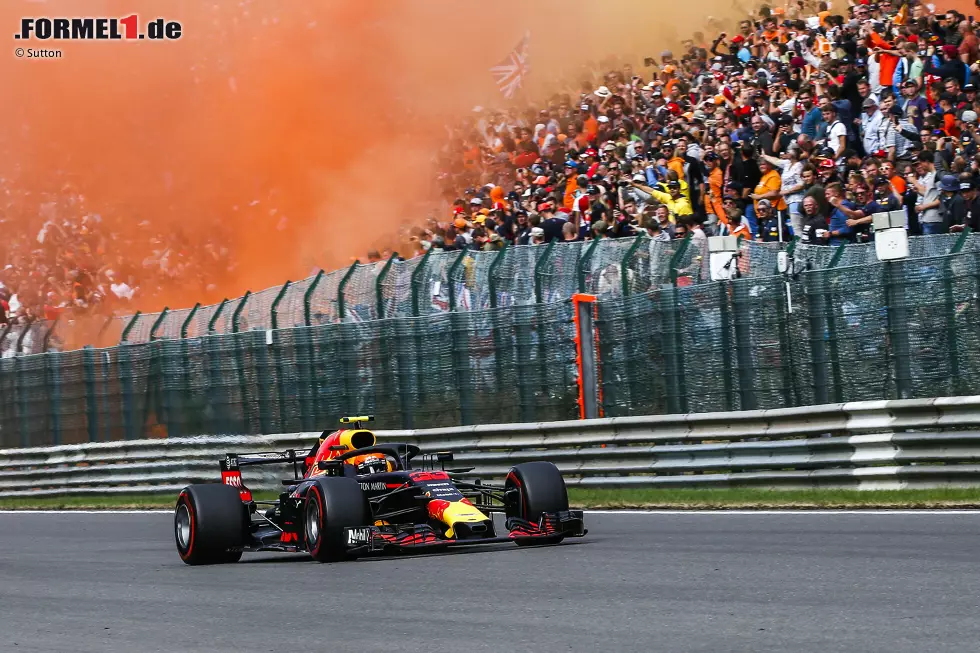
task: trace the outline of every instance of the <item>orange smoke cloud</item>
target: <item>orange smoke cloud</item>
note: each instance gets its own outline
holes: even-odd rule
[[[238,266],[209,280],[217,286],[206,293],[199,284],[180,279],[161,294],[143,298],[140,308],[152,310],[212,301],[309,275],[315,267],[335,268],[390,238],[400,226],[426,218],[426,204],[434,199],[434,156],[446,143],[445,123],[479,105],[501,102],[487,69],[502,60],[526,31],[531,30],[531,79],[526,98],[538,97],[546,89],[576,92],[584,64],[612,54],[639,61],[703,27],[708,14],[731,19],[743,12],[727,0],[673,3],[656,0],[606,0],[602,3],[527,3],[507,0],[489,5],[471,0],[393,0],[306,2],[266,1],[152,3],[136,0],[5,2],[0,7],[0,41],[8,38],[8,54],[0,50],[0,85],[7,93],[0,109],[0,174],[39,199],[68,183],[85,197],[85,206],[126,238],[139,242],[155,232],[183,234],[191,243],[213,239],[232,248]],[[138,12],[142,23],[160,16],[183,23],[183,37],[177,42],[49,42],[32,44],[64,51],[60,60],[21,60],[11,54],[20,43],[11,38],[22,16],[125,16]],[[29,211],[13,215],[15,229],[36,227],[36,215]],[[109,258],[143,255],[118,246]],[[566,89],[555,86],[560,79],[576,80]]]

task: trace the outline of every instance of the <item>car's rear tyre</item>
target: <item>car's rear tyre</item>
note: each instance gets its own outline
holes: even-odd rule
[[[174,518],[175,539],[179,556],[184,563],[191,565],[214,564],[234,562],[240,559],[247,531],[248,517],[237,488],[222,484],[203,484],[189,486],[183,489],[177,499]]]
[[[331,562],[354,558],[348,551],[344,537],[344,528],[364,526],[369,524],[370,511],[366,497],[355,479],[343,477],[321,477],[307,490],[304,514],[304,531],[307,548],[311,556],[319,562]]]
[[[505,481],[505,491],[508,497],[505,508],[507,517],[517,517],[537,525],[542,513],[551,513],[568,510],[568,498],[564,480],[559,470],[553,463],[541,461],[518,464],[511,469]],[[557,535],[549,538],[520,538],[515,540],[519,546],[556,543],[562,540],[563,536]]]

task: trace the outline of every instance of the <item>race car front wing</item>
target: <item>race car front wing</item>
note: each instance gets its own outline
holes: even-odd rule
[[[344,539],[350,553],[363,553],[410,549],[414,550],[452,546],[476,545],[507,542],[539,540],[544,543],[566,537],[583,537],[588,531],[584,527],[583,510],[569,510],[550,513],[543,513],[536,524],[513,516],[504,522],[509,535],[505,536],[454,538],[445,538],[427,524],[419,524],[352,527],[344,529]]]

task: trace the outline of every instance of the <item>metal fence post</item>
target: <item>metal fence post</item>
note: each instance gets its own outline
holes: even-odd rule
[[[321,268],[312,280],[304,294],[304,323],[306,327],[302,333],[302,339],[305,355],[297,357],[303,359],[305,385],[310,399],[308,404],[304,406],[303,398],[304,394],[303,387],[298,391],[303,428],[308,431],[316,427],[319,414],[319,391],[317,383],[315,364],[316,350],[312,325],[311,304],[313,294],[325,274]]]
[[[751,327],[747,319],[747,315],[751,309],[742,300],[743,285],[733,286],[733,319],[735,335],[736,370],[738,378],[738,392],[741,410],[753,410],[758,408],[758,402],[756,392],[756,378],[752,355],[753,351]]]
[[[800,404],[799,395],[799,390],[795,381],[795,363],[789,327],[790,315],[787,304],[787,296],[785,292],[779,301],[775,301],[778,324],[780,355],[783,371],[782,377],[784,386],[782,391],[784,407],[796,406]],[[780,289],[785,289],[789,292],[789,282],[785,280],[779,284]]]
[[[156,332],[162,323],[169,311],[169,308],[165,306],[159,316],[154,322],[150,330],[149,339],[151,342],[157,340]]]
[[[359,260],[355,260],[342,279],[338,287],[338,305],[339,321],[343,322],[346,318],[346,300],[345,293],[346,287],[357,268],[359,264]]]
[[[823,296],[824,302],[822,309],[825,313],[826,321],[826,328],[828,336],[830,361],[833,386],[833,401],[842,403],[844,390],[840,356],[840,349],[833,296],[829,290],[830,284],[825,278],[825,284]],[[825,270],[830,270],[836,267],[841,259],[846,245],[842,244],[838,247]],[[828,275],[833,273],[827,271]]]
[[[306,326],[311,326],[311,299],[314,292],[322,279],[324,275],[324,271],[321,269],[314,278],[304,294],[304,322]]]
[[[121,395],[124,438],[128,440],[136,439],[136,434],[134,428],[133,399],[133,369],[131,359],[131,350],[132,344],[124,343],[118,346],[117,358]]]
[[[95,377],[95,351],[91,345],[86,345],[83,349],[83,365],[85,389],[85,398],[88,438],[90,442],[94,442],[98,440],[98,415],[96,398]]]
[[[957,254],[961,252],[973,230],[967,225],[966,225],[955,242],[949,253],[950,254]]]
[[[599,367],[596,348],[596,329],[594,317],[596,296],[577,293],[572,298],[574,309],[575,339],[577,358],[578,380],[578,405],[581,420],[601,417],[599,378]]]
[[[677,286],[667,285],[659,294],[659,301],[661,305],[661,315],[665,317],[665,327],[664,350],[667,397],[667,408],[669,414],[679,414],[687,412],[686,382],[684,368],[683,334],[681,329],[680,306]]]
[[[600,238],[594,238],[591,243],[582,256],[577,266],[578,278],[578,289],[579,293],[587,293],[588,289],[586,288],[587,274],[586,268],[591,262],[594,252],[600,241]]]
[[[239,332],[241,314],[252,292],[247,290],[240,300],[233,314],[232,321],[232,334],[235,334],[234,346],[241,404],[239,409],[243,422],[243,430],[245,434],[251,433],[250,409],[247,388],[247,379],[244,368],[244,354],[243,337],[238,336]]]
[[[736,409],[733,382],[733,374],[731,338],[731,315],[729,306],[730,292],[733,288],[731,283],[718,282],[721,331],[721,343],[723,354],[723,381],[725,392],[725,410],[732,411]]]
[[[889,341],[892,345],[895,368],[895,378],[896,398],[901,399],[910,398],[912,394],[911,357],[908,337],[909,325],[905,300],[905,289],[902,283],[905,262],[901,260],[885,261],[885,287],[888,307],[887,316]]]
[[[466,257],[466,251],[461,251],[447,272],[447,285],[449,296],[449,302],[450,312],[456,312],[456,294],[454,282],[454,276],[458,267],[461,265]]]
[[[469,357],[467,332],[459,328],[461,324],[465,325],[468,321],[470,316],[453,311],[449,314],[452,333],[451,337],[457,390],[460,402],[460,425],[470,425],[474,423],[472,412],[472,389],[469,382],[472,377]]]
[[[112,420],[112,413],[110,409],[110,382],[111,374],[110,370],[111,366],[111,349],[100,349],[99,353],[102,363],[102,384],[103,392],[101,392],[102,406],[101,404],[102,417],[100,420],[100,425],[105,434],[104,439],[107,441],[112,440],[113,427]],[[115,402],[116,397],[114,395],[111,399]]]
[[[23,341],[30,329],[32,322],[24,325],[17,339],[15,349],[15,355],[20,356],[22,352],[22,345]]]
[[[946,347],[948,354],[950,381],[950,390],[954,396],[963,394],[965,384],[961,376],[961,372],[956,322],[956,305],[954,291],[954,282],[955,278],[952,257],[948,257],[943,264],[944,278],[943,282],[944,298],[944,310],[946,326]],[[954,246],[952,250],[957,250],[961,245],[962,236]]]
[[[824,271],[806,272],[803,277],[805,281],[809,320],[810,363],[813,376],[814,404],[819,405],[829,403],[829,392],[826,365],[829,361],[827,353],[827,341],[829,337],[829,330],[827,326],[833,316],[825,313],[828,302],[824,296],[827,292],[827,287],[826,277],[828,273]]]
[[[499,394],[504,384],[503,351],[503,340],[501,336],[501,314],[495,313],[490,316],[494,347],[494,359],[497,390]],[[505,241],[502,249],[497,252],[493,260],[488,267],[488,285],[490,304],[491,309],[496,309],[498,305],[496,274],[497,269],[506,257],[508,245]]]
[[[278,329],[278,307],[285,295],[291,285],[291,281],[287,280],[283,285],[273,302],[270,309],[270,321],[271,329],[274,330]]]
[[[496,308],[498,304],[496,276],[496,271],[506,256],[508,251],[508,244],[505,240],[503,248],[498,251],[495,256],[488,269],[488,288],[490,296],[490,308]]]
[[[102,337],[105,332],[113,321],[114,317],[111,315],[106,318],[106,319],[102,326],[98,332],[97,337],[98,344],[102,344]]]
[[[635,237],[633,242],[628,249],[623,258],[620,264],[620,269],[622,290],[622,294],[625,298],[631,294],[631,290],[629,282],[629,265],[641,245],[645,243],[646,236],[642,233]]]
[[[189,326],[195,316],[201,305],[200,302],[197,302],[181,325],[181,329],[180,334],[182,339],[186,339]]]
[[[208,333],[212,335],[215,331],[215,326],[217,321],[227,304],[228,300],[229,299],[225,298],[219,303],[218,307],[210,319],[208,323]]]
[[[419,295],[421,283],[420,279],[424,276],[424,272],[429,258],[434,250],[430,247],[423,256],[421,260],[416,266],[412,273],[411,279],[412,293],[412,315],[418,317],[421,313],[421,303]]]
[[[50,339],[54,332],[60,320],[60,314],[51,323],[44,336],[43,341],[43,346],[42,351],[46,353],[48,352]]]
[[[195,405],[192,409],[187,408],[194,405],[194,396],[192,384],[192,367],[190,363],[190,345],[187,340],[187,335],[189,327],[201,305],[198,301],[191,310],[181,325],[180,331],[181,341],[181,351],[183,358],[183,364],[180,371],[183,378],[183,392],[180,396],[181,406],[181,416],[187,421],[190,414],[196,415],[200,414]],[[199,420],[196,424],[202,424]]]
[[[287,280],[282,287],[273,302],[270,309],[270,325],[272,332],[272,355],[276,372],[276,386],[279,405],[278,416],[278,433],[286,432],[286,393],[282,360],[281,344],[278,321],[278,307],[291,285],[291,281]]]
[[[394,251],[383,267],[377,278],[375,287],[376,291],[377,313],[378,319],[385,319],[385,314],[384,296],[383,289],[383,284],[386,279],[395,260],[398,260],[398,253]]]
[[[536,303],[543,303],[543,287],[542,274],[553,253],[557,240],[551,240],[535,263],[534,277],[535,297]]]
[[[247,290],[238,303],[232,317],[232,333],[236,334],[239,333],[240,327],[240,317],[246,305],[248,300],[251,295],[251,291]]]
[[[242,335],[251,354],[255,376],[256,400],[259,412],[259,433],[271,433],[276,432],[271,413],[271,395],[274,390],[268,374],[269,366],[269,349],[273,347],[273,356],[275,356],[275,338],[278,332],[272,331],[272,343],[268,345],[263,331],[250,331]],[[281,380],[276,384],[279,398],[283,397],[283,388]]]
[[[24,386],[25,380],[25,376],[21,371],[21,366],[24,360],[19,356],[15,356],[13,360],[13,376],[16,399],[15,402],[17,407],[18,425],[20,432],[20,446],[24,448],[32,446],[30,439],[30,432],[28,416],[28,410],[27,391]],[[88,395],[86,392],[86,400]]]
[[[846,243],[842,243],[842,244],[838,246],[833,255],[826,268],[835,268],[838,264],[843,256],[846,247],[847,247]]]
[[[62,355],[50,352],[45,352],[45,378],[49,389],[50,407],[52,438],[52,444],[60,445],[62,441],[61,434],[61,372],[60,367]]]
[[[670,262],[670,283],[676,288],[679,276],[678,266],[682,257],[683,257],[690,245],[691,234],[689,232],[684,238],[678,248],[672,256]]]
[[[127,342],[128,336],[134,326],[141,315],[141,311],[138,310],[132,317],[123,331],[121,335],[120,343],[124,343]]]

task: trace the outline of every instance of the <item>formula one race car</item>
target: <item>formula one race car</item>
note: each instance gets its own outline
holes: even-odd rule
[[[220,463],[222,483],[189,485],[178,495],[174,520],[176,544],[181,560],[190,565],[235,562],[245,550],[307,552],[319,562],[344,560],[370,553],[427,550],[450,546],[508,542],[524,545],[555,544],[566,538],[586,535],[582,511],[569,510],[565,483],[558,469],[550,462],[528,462],[512,467],[502,486],[459,478],[473,468],[447,470],[444,465],[454,459],[450,452],[422,454],[417,446],[406,444],[377,444],[374,433],[361,426],[372,417],[351,417],[340,420],[347,428],[330,433],[324,432],[306,456],[293,450],[273,453],[227,454]],[[294,477],[281,481],[286,488],[277,501],[256,501],[242,479],[241,469],[252,465],[291,464]],[[492,514],[501,512],[507,534],[498,537]]]

